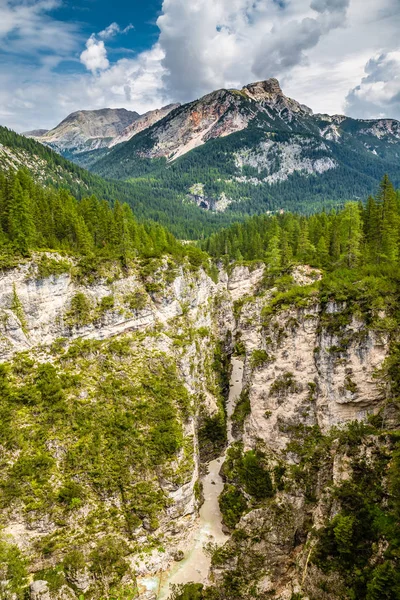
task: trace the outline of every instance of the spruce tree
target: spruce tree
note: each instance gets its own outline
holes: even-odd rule
[[[35,229],[32,216],[29,196],[28,191],[23,190],[17,178],[15,181],[8,200],[8,232],[11,239],[16,250],[24,254],[28,254],[29,250],[34,239]]]
[[[381,230],[380,241],[381,242],[380,251],[381,257],[389,262],[393,262],[398,258],[399,252],[399,216],[397,206],[397,196],[392,184],[386,174],[381,183],[378,199],[381,209],[381,219],[380,226]]]
[[[339,240],[341,253],[340,255],[340,259],[343,264],[349,268],[354,268],[359,262],[361,254],[361,245],[363,237],[362,222],[358,203],[354,202],[349,202],[346,205],[340,216],[339,223]]]

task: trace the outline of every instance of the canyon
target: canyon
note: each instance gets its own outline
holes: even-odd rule
[[[163,259],[130,268],[129,274],[112,264],[106,271],[90,277],[81,275],[74,260],[49,253],[36,255],[2,274],[0,281],[0,358],[9,365],[18,389],[21,375],[29,380],[42,368],[55,369],[64,382],[67,406],[82,406],[91,419],[103,419],[103,411],[114,411],[112,397],[127,411],[137,415],[136,430],[147,432],[134,396],[161,383],[170,388],[176,435],[182,436],[179,447],[172,446],[164,459],[126,470],[123,492],[98,488],[85,472],[68,475],[69,486],[78,490],[67,505],[58,499],[51,508],[43,498],[24,496],[2,504],[0,516],[4,535],[30,562],[30,597],[34,600],[65,600],[88,594],[95,598],[110,593],[128,594],[135,589],[141,599],[152,600],[167,598],[175,585],[192,582],[225,590],[231,572],[239,579],[237,597],[289,599],[300,593],[313,598],[336,598],[334,587],[343,583],[322,572],[309,558],[316,542],[313,532],[324,526],[340,509],[333,488],[352,478],[351,455],[341,432],[351,423],[365,423],[379,412],[385,402],[377,375],[388,357],[388,334],[369,328],[361,315],[352,315],[347,304],[332,300],[323,305],[313,290],[322,273],[305,265],[292,268],[292,283],[306,291],[302,303],[274,306],[275,287],[268,284],[265,265],[239,266],[213,274]],[[51,461],[48,484],[54,490],[66,490],[67,458],[80,443],[77,432],[61,419],[58,431],[50,424],[41,460]],[[262,497],[247,483],[239,483],[245,461],[257,460],[256,472],[273,487]],[[36,413],[31,400],[16,415],[17,430],[35,433],[37,416],[61,409],[49,406]],[[124,549],[118,560],[99,573],[95,566],[103,540]],[[321,443],[331,438],[327,454],[322,453],[310,472],[298,447]],[[29,436],[17,453],[4,447],[2,457],[3,471],[12,474],[29,444]],[[225,507],[231,493],[239,494],[243,505],[234,525]],[[63,263],[64,273],[41,275],[40,266],[43,259]],[[373,462],[370,440],[357,448],[367,461]],[[107,454],[111,435],[103,430],[101,446]],[[130,495],[141,482],[149,487],[130,499]],[[315,592],[316,582],[330,591],[326,597]],[[84,564],[70,557],[74,548],[84,557]]]

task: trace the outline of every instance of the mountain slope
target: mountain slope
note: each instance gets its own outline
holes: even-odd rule
[[[124,109],[117,109],[85,110],[75,112],[66,117],[60,124],[50,131],[40,129],[25,133],[25,137],[31,137],[50,147],[66,158],[73,160],[78,164],[85,167],[95,161],[103,154],[103,150],[129,140],[136,134],[152,125],[167,115],[180,104],[172,104],[156,110],[147,112],[143,115]]]
[[[311,109],[285,96],[276,79],[247,85],[241,90],[220,90],[176,109],[160,121],[104,154],[92,167],[93,172],[119,179],[128,179],[145,176],[166,181],[189,200],[208,208],[219,210],[223,209],[242,214],[285,208],[307,210],[365,196],[374,191],[384,172],[388,172],[396,184],[400,183],[400,123],[389,119],[361,121],[338,115],[332,116],[312,113]]]
[[[124,129],[121,134],[114,138],[109,145],[110,148],[115,146],[121,143],[129,141],[133,137],[142,131],[150,127],[165,117],[174,110],[180,107],[180,104],[170,104],[170,105],[146,113],[142,115],[131,124]]]
[[[84,110],[75,112],[66,117],[62,122],[53,129],[39,136],[32,132],[29,137],[38,137],[41,142],[46,144],[61,153],[73,155],[82,152],[99,149],[108,146],[111,140],[120,135],[125,128],[130,125],[139,118],[140,114],[124,109],[112,109],[106,108],[99,110]]]

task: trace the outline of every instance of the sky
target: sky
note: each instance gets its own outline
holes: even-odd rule
[[[125,108],[142,113],[173,102],[188,102],[220,87],[239,88],[251,82],[276,77],[287,95],[309,106],[316,112],[347,115],[359,118],[400,118],[400,0],[0,0],[0,124],[19,131],[54,127],[71,112],[82,109]]]

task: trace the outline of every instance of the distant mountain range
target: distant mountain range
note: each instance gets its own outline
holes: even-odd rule
[[[383,174],[387,172],[396,184],[400,185],[400,123],[393,119],[359,120],[340,115],[313,114],[312,110],[285,95],[276,78],[247,85],[241,90],[218,90],[186,105],[172,105],[141,115],[121,109],[108,109],[73,113],[51,131],[28,133],[64,156],[106,178],[132,181],[148,179],[153,185],[171,190],[182,203],[192,203],[211,211],[226,211],[242,215],[283,208],[308,212],[326,206],[335,206],[349,199],[363,199],[375,190]]]

